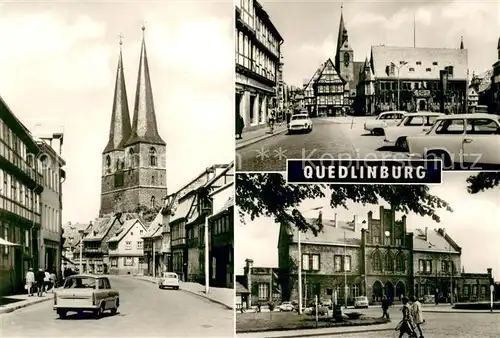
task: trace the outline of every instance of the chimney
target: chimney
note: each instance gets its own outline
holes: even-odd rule
[[[334,227],[337,228],[337,213],[335,213],[334,216]]]
[[[353,231],[356,232],[357,230],[357,226],[358,220],[357,215],[354,215],[353,220]]]
[[[251,279],[252,274],[253,260],[251,259],[247,259],[245,260],[246,264],[245,269],[245,274],[247,282],[247,288],[250,292],[249,296],[248,294],[247,305],[247,310],[252,304],[252,277]]]
[[[425,231],[424,235],[425,237],[425,241],[428,241],[428,227],[425,227]]]

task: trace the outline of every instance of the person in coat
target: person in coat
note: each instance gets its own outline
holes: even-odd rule
[[[423,315],[422,305],[419,301],[419,300],[414,297],[411,298],[412,306],[411,304],[413,321],[420,334],[420,338],[424,338],[422,331],[421,326],[425,321]]]
[[[242,138],[242,134],[244,127],[244,120],[242,116],[238,113],[236,117],[236,124],[235,128],[236,134],[236,139],[240,139]]]
[[[42,297],[43,296],[44,286],[45,273],[44,273],[43,269],[40,268],[36,273],[35,276],[35,278],[37,286],[37,293],[38,297]]]
[[[399,330],[400,331],[399,338],[401,338],[406,334],[410,337],[415,338],[417,337],[416,332],[415,334],[413,319],[411,309],[411,307],[409,303],[409,299],[405,297],[403,297],[402,301],[403,305],[402,309],[401,309],[403,317],[402,319],[397,326],[395,330]]]
[[[35,281],[35,275],[32,268],[29,268],[28,272],[26,274],[26,287],[28,294],[29,297],[33,296],[33,288]]]
[[[382,318],[385,318],[390,319],[390,316],[388,311],[391,304],[390,300],[385,296],[384,296],[382,300],[382,304],[381,306],[383,313]]]

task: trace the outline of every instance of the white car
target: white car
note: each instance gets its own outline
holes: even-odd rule
[[[492,114],[477,113],[475,114],[461,114],[441,116],[436,121],[435,125],[424,135],[413,136],[408,138],[410,157],[415,158],[438,158],[442,159],[444,167],[449,167],[454,163],[458,163],[470,165],[479,164],[489,164],[496,165],[500,164],[500,116]]]
[[[354,307],[357,308],[368,308],[369,306],[369,302],[367,297],[365,296],[358,296],[360,297],[355,297],[354,302]]]
[[[425,133],[433,126],[437,118],[445,115],[437,112],[418,112],[416,113],[411,113],[405,114],[401,122],[397,125],[384,128],[385,140],[386,145],[394,146],[403,150],[408,151],[407,137]]]
[[[384,112],[378,115],[375,119],[367,120],[364,125],[364,129],[372,134],[377,135],[384,135],[384,128],[391,126],[397,125],[401,120],[406,112],[402,111],[390,111],[388,112]]]
[[[179,290],[180,283],[179,282],[179,278],[177,274],[172,272],[163,272],[162,277],[159,279],[158,284],[160,289],[171,288],[176,289],[174,290]]]
[[[295,309],[294,305],[290,302],[284,302],[279,306],[279,310],[285,312],[294,311]]]
[[[313,128],[313,125],[311,120],[308,115],[309,114],[297,114],[292,116],[288,125],[288,133],[290,134],[296,132],[311,132]]]

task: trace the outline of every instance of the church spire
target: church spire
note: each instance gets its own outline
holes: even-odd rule
[[[155,113],[148,61],[145,42],[145,26],[142,27],[143,34],[137,84],[135,99],[132,132],[126,144],[127,145],[131,145],[139,142],[143,142],[153,144],[166,145],[165,141],[160,136],[158,132],[157,123]]]
[[[347,30],[346,30],[344,21],[343,16],[343,4],[341,4],[341,12],[339,28],[338,32],[337,47],[337,53],[339,52],[344,42],[344,34],[347,34]]]
[[[103,152],[106,153],[115,150],[121,150],[124,148],[124,144],[130,136],[131,132],[131,127],[128,103],[125,83],[122,56],[122,50],[123,38],[120,34],[120,49],[116,77],[113,104],[112,113],[109,136],[109,140]]]

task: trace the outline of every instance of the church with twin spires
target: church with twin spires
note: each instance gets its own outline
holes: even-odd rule
[[[132,123],[131,124],[123,66],[121,40],[117,70],[108,143],[102,153],[102,170],[100,216],[122,212],[134,212],[138,207],[155,208],[160,205],[167,194],[166,179],[166,143],[159,134],[156,118],[144,33],[146,27],[142,27],[143,33]]]

